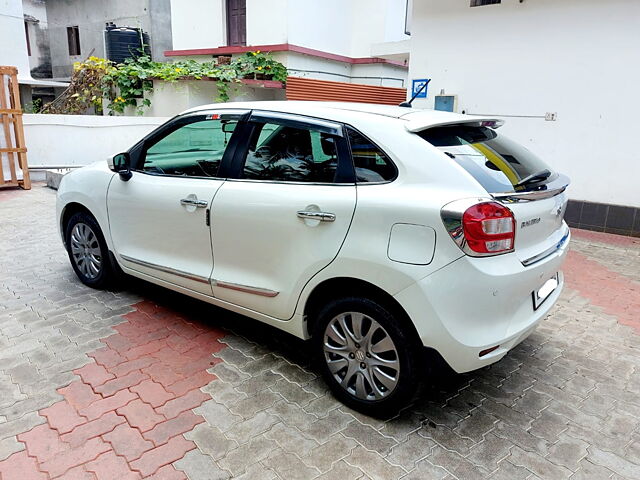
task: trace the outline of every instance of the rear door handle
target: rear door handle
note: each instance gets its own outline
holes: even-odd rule
[[[297,212],[297,216],[300,218],[305,219],[319,220],[325,222],[334,222],[336,218],[335,214],[328,212],[308,211],[302,210]]]
[[[187,197],[189,198],[184,198],[180,200],[180,204],[184,206],[194,206],[197,208],[205,208],[208,206],[208,202],[203,200],[197,200],[197,198],[191,198]]]

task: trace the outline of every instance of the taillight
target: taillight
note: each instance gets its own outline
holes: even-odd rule
[[[513,250],[515,237],[515,220],[511,211],[507,208],[495,202],[489,202],[473,205],[464,212],[462,219],[463,232],[469,248],[475,252],[485,254],[491,254],[504,253]]]
[[[515,233],[515,219],[510,209],[496,202],[488,201],[465,199],[448,204],[443,208],[441,213],[444,224],[452,238],[465,253],[472,256],[490,256],[514,251]]]

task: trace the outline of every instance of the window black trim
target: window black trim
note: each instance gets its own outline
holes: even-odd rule
[[[353,172],[353,179],[356,184],[364,186],[367,185],[380,185],[394,182],[398,177],[399,171],[395,163],[389,154],[375,142],[371,140],[368,136],[363,133],[358,129],[349,124],[345,124],[346,130],[351,129],[368,141],[385,155],[393,168],[394,174],[391,179],[380,182],[358,182],[355,173],[355,163],[353,159],[353,154],[351,148],[351,143],[349,139],[348,131],[345,131],[345,137]]]

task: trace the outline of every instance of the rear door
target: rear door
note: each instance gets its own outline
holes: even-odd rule
[[[214,198],[211,217],[213,250],[215,258],[212,280],[214,297],[280,319],[288,319],[293,315],[298,297],[305,284],[336,257],[350,226],[356,203],[356,192],[351,161],[341,125],[300,116],[254,112],[248,124],[249,135],[247,148],[237,154],[223,184]]]
[[[568,237],[568,227],[563,220],[567,202],[567,197],[564,191],[569,182],[568,178],[556,172],[524,147],[506,137],[493,129],[476,122],[434,127],[417,133],[421,137],[437,147],[475,178],[492,196],[506,205],[513,213],[517,223],[515,241],[515,253],[525,265],[534,263],[559,248]]]

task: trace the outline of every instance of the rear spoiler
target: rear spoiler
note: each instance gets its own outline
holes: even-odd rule
[[[409,120],[405,126],[408,132],[415,133],[420,132],[431,128],[461,125],[481,127],[498,128],[504,125],[504,121],[496,118],[466,118],[461,115],[459,120],[453,120],[441,122],[428,122],[417,120]]]

